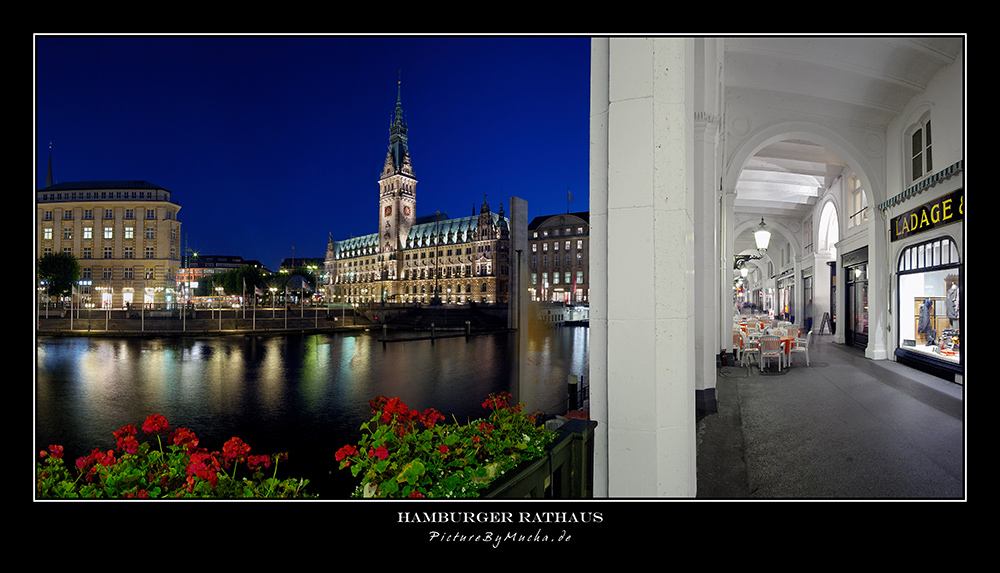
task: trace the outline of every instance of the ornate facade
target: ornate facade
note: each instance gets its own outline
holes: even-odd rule
[[[590,278],[589,267],[589,211],[535,217],[528,225],[529,259],[529,285],[528,290],[532,301],[563,302],[577,304],[589,302],[590,296],[589,282]]]
[[[181,206],[172,201],[170,191],[144,181],[98,181],[51,184],[37,191],[37,256],[59,252],[71,253],[80,262],[79,304],[102,308],[136,307],[141,304],[148,308],[169,308],[177,301],[176,278],[180,264],[180,242],[181,222],[176,218]]]
[[[339,241],[329,239],[325,258],[326,300],[336,303],[374,303],[429,304],[504,303],[508,301],[510,265],[510,233],[502,205],[497,213],[492,212],[485,196],[478,212],[468,217],[453,219],[442,213],[416,218],[416,180],[407,145],[407,129],[398,92],[394,119],[390,127],[389,145],[379,183],[377,233]]]

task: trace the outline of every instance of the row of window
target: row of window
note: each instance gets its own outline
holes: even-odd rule
[[[135,239],[135,228],[131,226],[127,226],[123,228],[123,239]],[[82,227],[82,239],[89,240],[94,238],[94,231],[93,227]],[[73,236],[73,227],[64,227],[62,230],[62,236],[63,240],[72,240]],[[102,237],[105,239],[114,239],[114,227],[103,227]],[[54,235],[54,229],[46,226],[43,230],[43,240],[52,240]],[[144,237],[147,239],[155,239],[155,227],[146,227]],[[171,239],[176,238],[176,229],[171,229]]]
[[[92,246],[83,246],[80,258],[89,260],[94,258],[94,251]],[[104,246],[102,253],[104,259],[115,259],[115,254],[114,247],[110,246]],[[123,250],[123,259],[134,259],[136,251],[135,247],[127,246]],[[155,247],[147,246],[143,250],[145,259],[156,259]],[[51,246],[47,246],[43,248],[43,256],[50,254],[54,251]],[[176,250],[171,246],[169,258],[176,261]],[[71,247],[64,247],[62,252],[73,255]]]
[[[571,236],[573,233],[573,227],[567,227],[563,229],[555,228],[550,230],[546,229],[541,231],[533,231],[532,238],[546,237],[550,236],[560,236],[560,231],[565,236]],[[584,226],[576,226],[576,235],[584,235]]]
[[[443,278],[481,276],[492,276],[493,264],[488,263],[483,265],[477,264],[474,271],[472,265],[468,265],[441,267],[437,269],[437,278]],[[355,282],[375,282],[381,280],[377,271],[366,271],[357,273],[347,273],[337,277],[336,282],[350,283]],[[434,278],[435,268],[424,268],[420,269],[403,269],[402,280],[417,280]],[[500,266],[501,270],[506,272],[507,266]],[[388,277],[384,280],[394,280],[394,277]]]
[[[103,191],[99,192],[81,191],[79,192],[74,191],[68,192],[42,193],[41,201],[55,201],[96,200],[149,200],[154,199],[154,191]]]
[[[560,241],[554,241],[551,243],[553,251],[560,251]],[[571,249],[572,241],[567,239],[564,243],[564,251],[570,251]],[[584,248],[582,239],[578,239],[576,242],[576,249],[581,250]],[[541,243],[542,247],[542,252],[548,252],[549,250],[550,243],[544,242],[546,243]],[[538,243],[532,243],[531,247],[533,253],[538,253]]]
[[[473,283],[466,283],[463,290],[463,286],[460,282],[452,284],[439,285],[440,294],[452,294],[473,293]],[[424,285],[406,286],[404,290],[406,295],[415,294],[428,294],[433,291],[434,286]],[[359,287],[349,287],[342,289],[338,288],[335,292],[339,295],[362,295],[367,294]],[[482,282],[478,288],[481,293],[488,293],[488,283]],[[502,283],[499,288],[503,290]]]
[[[141,275],[146,280],[153,280],[155,275],[155,269],[152,267],[121,267],[123,274],[122,279],[131,280]],[[113,277],[113,272],[114,267],[100,267],[96,270],[101,273],[101,279],[110,281]],[[93,274],[93,269],[86,267],[81,270],[81,281],[91,281],[94,279]]]
[[[156,220],[156,209],[138,210],[145,213],[145,220]],[[82,220],[94,220],[94,213],[93,209],[84,209],[82,212]],[[114,209],[103,209],[103,220],[115,220]],[[126,208],[123,214],[125,220],[135,220],[135,209]],[[70,209],[63,210],[63,220],[74,220],[74,211]],[[51,221],[54,219],[52,210],[46,210],[43,215],[44,221]],[[167,218],[172,218],[172,214],[168,211]]]
[[[583,253],[577,253],[576,258],[576,262],[577,266],[583,266]],[[553,255],[553,267],[560,267],[560,255]],[[548,268],[548,255],[542,255],[542,268]],[[566,255],[563,259],[565,266],[570,266],[572,259],[571,255]],[[536,256],[532,258],[531,265],[532,269],[537,269],[538,257]]]
[[[583,271],[576,271],[575,278],[573,282],[574,277],[572,272],[567,271],[562,273],[554,272],[550,275],[553,281],[549,282],[549,273],[545,272],[541,273],[541,284],[544,286],[560,284],[560,279],[562,279],[562,284],[585,284]],[[537,285],[539,277],[537,273],[531,273],[531,277],[532,285]]]

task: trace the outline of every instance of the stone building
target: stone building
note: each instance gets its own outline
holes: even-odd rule
[[[510,258],[510,229],[502,205],[496,213],[492,212],[485,196],[478,212],[466,217],[453,219],[440,212],[420,218],[416,216],[416,180],[407,145],[407,129],[398,92],[394,120],[390,128],[389,145],[379,183],[377,232],[336,242],[331,233],[327,248],[324,267],[326,299],[334,303],[387,303],[426,304],[507,303],[509,294]]]
[[[180,206],[172,200],[170,191],[146,181],[88,181],[51,184],[51,175],[46,187],[36,192],[36,248],[38,258],[49,253],[64,252],[72,254],[80,263],[81,273],[76,304],[98,308],[119,308],[142,305],[148,308],[169,308],[177,301],[176,284],[181,252],[180,242],[181,224],[177,217]]]
[[[589,301],[589,212],[579,212],[535,217],[528,225],[528,241],[529,245],[528,264],[530,300],[537,301],[583,303]]]

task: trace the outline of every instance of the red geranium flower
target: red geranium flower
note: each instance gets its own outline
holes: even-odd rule
[[[427,428],[433,428],[437,422],[445,420],[445,417],[440,412],[433,408],[427,408],[420,415],[420,422]]]
[[[187,468],[189,491],[193,491],[195,477],[208,480],[213,488],[217,483],[217,473],[221,468],[217,459],[213,453],[206,452],[202,451],[193,453],[190,458]]]
[[[450,450],[448,446],[444,444],[441,444],[437,449],[440,453],[444,454],[448,454]]]
[[[341,448],[335,453],[335,459],[339,462],[344,461],[345,467],[350,465],[350,460],[343,461],[349,456],[353,456],[358,454],[357,450],[354,446],[350,445],[346,445]]]
[[[161,432],[162,431],[169,431],[169,424],[164,416],[157,414],[153,414],[148,417],[143,425],[143,431],[148,434]]]
[[[250,451],[251,447],[237,437],[233,437],[224,444],[223,449],[223,455],[227,463],[234,461],[238,463],[246,458]]]
[[[388,451],[385,446],[381,446],[377,448],[371,448],[368,454],[368,458],[375,457],[381,460],[384,460],[388,458]]]
[[[116,449],[120,451],[124,449],[127,453],[136,453],[139,444],[136,438],[137,431],[134,425],[129,424],[121,428],[113,434],[117,441]]]
[[[248,467],[254,471],[262,466],[266,468],[270,466],[271,458],[269,455],[249,455],[247,461]]]
[[[123,439],[120,439],[118,443],[118,449],[124,449],[126,453],[133,454],[137,452],[139,446],[139,442],[135,436],[128,436]]]
[[[491,394],[483,404],[483,408],[495,410],[508,409],[509,407],[508,401],[514,396],[508,392],[504,391],[496,394]]]
[[[175,445],[182,446],[189,451],[193,451],[197,448],[199,441],[195,434],[187,428],[178,428],[171,433],[169,437],[170,441]]]

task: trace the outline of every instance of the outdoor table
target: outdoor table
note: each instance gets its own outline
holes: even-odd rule
[[[796,339],[795,337],[782,336],[780,339],[780,343],[784,352],[785,356],[785,363],[786,367],[790,367],[790,351],[794,346]]]

